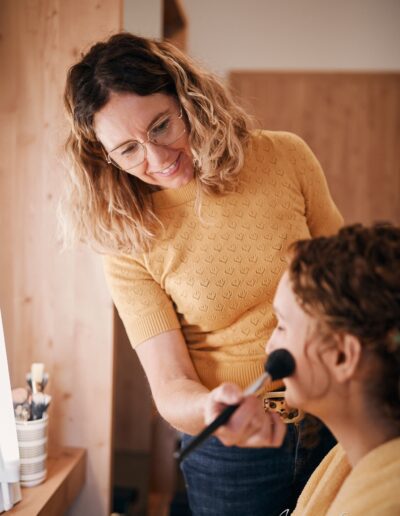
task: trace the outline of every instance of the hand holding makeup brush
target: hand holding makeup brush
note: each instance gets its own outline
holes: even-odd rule
[[[214,434],[224,445],[229,446],[235,445],[242,447],[279,447],[282,443],[288,426],[284,424],[278,414],[274,413],[266,413],[259,399],[254,395],[247,396],[236,384],[224,383],[212,391],[206,404],[205,413],[205,423],[210,424],[221,412],[226,406],[238,404],[240,405],[227,422],[216,430]]]
[[[225,383],[210,392],[205,408],[205,418],[207,426],[190,441],[188,445],[175,455],[180,463],[197,447],[201,445],[210,435],[215,434],[226,446],[257,447],[267,446],[272,447],[279,447],[282,443],[286,430],[279,416],[274,413],[260,411],[260,407],[255,395],[264,386],[265,382],[281,379],[292,375],[296,367],[295,361],[291,353],[284,349],[277,349],[270,354],[264,366],[264,372],[250,385],[242,392],[236,384]]]

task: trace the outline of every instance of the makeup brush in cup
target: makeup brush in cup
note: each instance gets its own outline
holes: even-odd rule
[[[33,363],[31,366],[31,374],[32,392],[33,394],[42,391],[41,387],[43,379],[44,369],[44,364],[42,363]]]
[[[46,385],[48,381],[48,374],[44,372],[44,363],[32,363],[31,367],[31,371],[26,376],[26,380],[33,394],[39,392],[43,392]]]
[[[264,384],[267,380],[271,381],[278,380],[291,376],[295,370],[295,361],[290,352],[284,349],[279,349],[272,352],[269,356],[265,364],[265,372],[252,384],[244,391],[244,395],[248,396],[257,392]],[[213,422],[208,425],[205,429],[192,439],[186,447],[173,455],[177,458],[179,463],[191,452],[221,426],[227,422],[240,405],[240,403],[227,406],[217,417]]]
[[[28,390],[25,388],[19,387],[21,388],[16,388],[12,390],[12,397],[14,412],[15,417],[17,421],[28,421],[31,416],[31,409]]]
[[[42,419],[50,404],[51,400],[51,396],[42,392],[37,392],[32,394],[31,409],[31,420],[37,420]]]

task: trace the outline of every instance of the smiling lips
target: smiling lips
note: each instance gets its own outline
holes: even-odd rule
[[[161,171],[156,172],[152,172],[151,175],[160,175],[164,177],[167,177],[173,175],[177,170],[178,169],[181,156],[181,154],[179,154],[178,158],[170,165],[166,168]]]

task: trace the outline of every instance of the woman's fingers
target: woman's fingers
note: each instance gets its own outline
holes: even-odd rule
[[[260,402],[253,396],[249,396],[242,400],[238,409],[233,414],[227,423],[218,429],[215,434],[219,437],[222,442],[227,445],[236,445],[246,440],[248,436],[252,435],[262,424],[259,417],[263,415],[259,411]]]
[[[277,447],[281,445],[286,431],[286,427],[277,414],[265,413],[261,403],[255,396],[243,397],[243,393],[237,385],[226,383],[211,391],[205,409],[205,420],[206,424],[210,424],[220,413],[226,406],[234,404],[239,404],[239,406],[229,419],[227,423],[216,430],[215,434],[225,445],[230,446],[235,445],[243,447],[259,447],[268,446]]]
[[[205,422],[208,426],[220,413],[226,406],[240,403],[243,399],[243,393],[237,385],[230,383],[223,383],[209,394],[205,409]]]
[[[247,427],[240,434],[237,434],[238,440],[234,444],[241,447],[280,447],[284,439],[286,433],[287,427],[282,421],[278,414],[274,414],[266,413],[262,410],[253,417]]]

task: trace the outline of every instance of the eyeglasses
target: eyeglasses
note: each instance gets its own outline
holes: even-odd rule
[[[177,141],[187,131],[183,117],[182,108],[179,115],[168,115],[159,120],[147,133],[147,140],[143,142],[132,140],[125,142],[109,152],[106,157],[107,163],[114,165],[122,170],[127,171],[140,165],[145,161],[147,152],[145,145],[150,142],[155,145],[164,146],[170,145]]]

